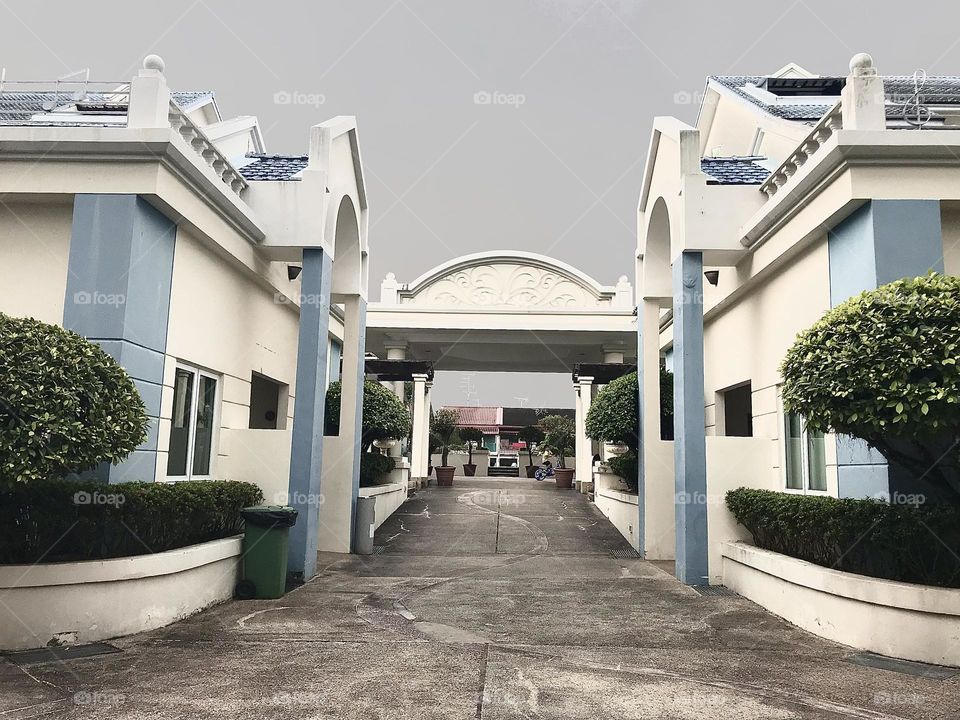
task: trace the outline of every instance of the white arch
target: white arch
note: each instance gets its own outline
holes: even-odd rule
[[[622,276],[616,286],[604,286],[590,276],[562,261],[540,254],[521,251],[486,251],[458,257],[432,268],[407,285],[398,286],[393,275],[388,275],[382,287],[381,302],[440,307],[455,306],[504,307],[583,308],[632,306],[632,289],[626,277]]]

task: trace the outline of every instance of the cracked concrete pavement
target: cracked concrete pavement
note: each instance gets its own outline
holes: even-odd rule
[[[380,528],[375,539],[380,553],[370,557],[320,555],[320,576],[277,601],[228,602],[165,629],[113,641],[123,652],[67,662],[20,667],[0,660],[0,718],[62,717],[138,718],[418,718],[673,719],[960,718],[960,677],[936,680],[855,665],[845,660],[855,652],[802,632],[739,596],[703,597],[652,563],[613,555],[630,548],[584,496],[537,481],[458,478],[454,488],[433,488],[418,493]]]

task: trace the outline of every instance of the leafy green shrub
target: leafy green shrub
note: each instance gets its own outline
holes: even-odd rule
[[[960,502],[960,284],[960,277],[935,275],[900,280],[854,297],[834,308],[808,330],[800,334],[782,364],[784,407],[806,418],[809,429],[842,433],[863,439],[883,454],[887,461],[905,468],[916,478],[924,477],[953,492],[954,500]]]
[[[601,389],[592,403],[585,421],[586,436],[598,441],[623,443],[635,452],[638,448],[639,439],[638,434],[639,408],[638,375],[635,371],[612,381]],[[661,439],[673,439],[673,374],[661,368],[660,376],[661,414],[660,420]]]
[[[448,467],[448,457],[450,449],[459,442],[459,436],[457,430],[458,415],[453,409],[442,408],[431,415],[430,428],[431,441],[436,441],[437,449],[441,454],[441,466]]]
[[[566,456],[574,453],[575,437],[576,428],[573,420],[568,417],[560,415],[552,415],[543,418],[540,424],[544,431],[544,443],[546,448],[557,455],[559,460],[558,467],[566,468],[565,462]]]
[[[61,477],[91,469],[103,462],[119,463],[147,438],[148,421],[144,404],[130,378],[120,365],[98,345],[62,328],[29,318],[14,318],[0,313],[0,473],[0,482],[22,482]]]
[[[458,432],[460,439],[465,443],[468,456],[468,464],[473,464],[472,451],[482,443],[484,436],[483,431],[478,428],[468,427],[466,428],[461,428]]]
[[[540,443],[544,440],[544,433],[538,426],[525,426],[518,431],[518,438],[526,444],[526,449],[528,456],[528,464],[533,466],[532,454],[534,445]]]
[[[629,451],[620,456],[613,457],[607,462],[613,473],[620,477],[629,488],[631,492],[638,492],[638,457],[633,451]]]
[[[378,451],[371,452],[362,452],[360,458],[360,487],[366,487],[375,486],[382,483],[394,468],[394,463],[391,458],[382,454]]]
[[[960,508],[949,505],[893,505],[877,500],[841,499],[740,488],[727,493],[726,504],[736,518],[751,534],[757,546],[826,567],[853,573],[898,581],[960,588]]]
[[[189,481],[170,483],[124,483],[109,485],[91,481],[41,479],[27,483],[16,483],[0,487],[0,564],[90,560],[138,555],[164,551],[238,534],[243,528],[239,513],[243,507],[260,504],[263,498],[259,487],[248,483],[216,481]]]
[[[409,413],[401,400],[390,390],[376,382],[368,380],[364,382],[361,425],[362,429],[362,448],[366,451],[374,441],[389,439],[401,439],[408,436],[411,431],[411,421]],[[326,395],[325,418],[325,435],[339,435],[342,389],[340,380],[330,384]]]

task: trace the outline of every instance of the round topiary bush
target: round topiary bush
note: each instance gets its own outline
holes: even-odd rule
[[[919,478],[930,480],[960,496],[960,277],[934,274],[900,280],[850,299],[825,314],[814,326],[799,335],[781,366],[785,410],[805,416],[809,429],[847,434],[867,441],[891,462],[902,466]]]
[[[362,425],[362,446],[365,451],[374,441],[389,439],[399,440],[408,436],[411,430],[411,418],[402,401],[390,390],[375,381],[364,381],[361,427]],[[337,435],[340,423],[341,395],[342,391],[340,380],[330,384],[326,395],[325,418],[325,435]]]
[[[598,441],[623,443],[635,452],[639,443],[638,430],[639,408],[638,374],[633,372],[616,379],[604,386],[593,401],[585,421],[586,436]],[[660,419],[661,439],[673,439],[673,374],[664,369],[660,369],[661,414]]]
[[[15,482],[54,479],[91,469],[105,461],[118,464],[146,439],[148,423],[144,404],[132,381],[122,367],[98,345],[62,328],[29,318],[14,318],[0,313],[0,473],[0,482]]]

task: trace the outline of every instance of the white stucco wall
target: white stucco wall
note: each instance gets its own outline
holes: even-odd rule
[[[749,258],[735,268],[722,268],[717,288],[705,283],[705,303],[707,307],[704,324],[705,386],[706,423],[708,436],[721,435],[717,415],[722,411],[718,404],[718,392],[749,380],[752,393],[753,437],[777,442],[781,437],[783,419],[779,401],[780,363],[799,332],[813,325],[830,307],[829,280],[830,272],[826,235],[793,255],[776,270],[752,279]],[[766,456],[773,462],[766,470],[766,477],[751,480],[771,489],[783,489],[780,474],[780,450]],[[828,487],[831,494],[836,494],[837,480],[835,443],[829,437],[826,443]],[[710,311],[722,298],[725,306]],[[760,465],[753,465],[753,472],[760,472]],[[742,293],[730,298],[732,292]]]
[[[62,324],[71,232],[73,196],[64,198],[51,197],[35,202],[7,199],[0,206],[0,312],[19,317],[29,316],[53,324]]]

